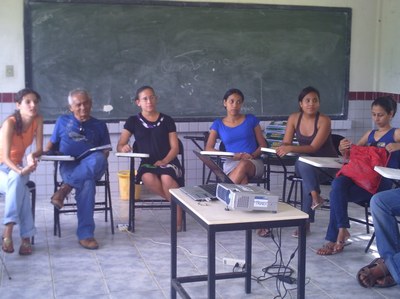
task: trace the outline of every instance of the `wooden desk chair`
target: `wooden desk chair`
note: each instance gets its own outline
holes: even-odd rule
[[[105,214],[105,222],[108,222],[108,217],[110,217],[111,232],[114,234],[114,224],[112,206],[112,202],[110,185],[108,164],[104,176],[100,180],[96,181],[96,187],[104,187],[104,197],[100,198],[100,196],[96,194],[95,205],[94,212],[103,211]],[[72,203],[68,201],[69,197],[68,195],[64,203],[64,207],[60,210],[54,207],[54,235],[61,237],[60,214],[75,214],[77,211],[77,207],[74,199]],[[54,192],[58,191],[57,190],[63,183],[59,175],[59,161],[54,161],[54,173],[53,177],[54,187]]]
[[[170,209],[170,202],[162,198],[145,198],[147,199],[140,198],[136,199],[135,197],[133,210],[138,209],[161,209],[166,208]],[[185,187],[185,160],[184,149],[182,141],[178,138],[179,146],[179,151],[177,156],[181,164],[182,168],[182,177],[178,179],[178,183],[180,187]],[[183,223],[183,230],[186,231],[186,215],[183,211],[182,219]],[[134,226],[135,217],[133,216],[133,224]],[[142,184],[142,182],[136,182],[136,184]],[[133,148],[134,149],[136,148],[134,143]],[[133,211],[133,215],[135,214],[135,211]]]

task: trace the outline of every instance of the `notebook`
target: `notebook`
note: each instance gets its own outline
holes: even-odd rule
[[[207,201],[216,199],[216,192],[217,184],[205,184],[207,185],[202,185],[187,187],[181,187],[180,190],[196,201],[202,201],[206,200]],[[215,161],[208,156],[202,155],[200,152],[193,150],[194,154],[210,169],[213,174],[215,174],[219,182],[224,183],[233,184],[233,182],[223,171],[218,165]]]

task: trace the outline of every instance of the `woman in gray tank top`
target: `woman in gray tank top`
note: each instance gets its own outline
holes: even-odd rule
[[[331,136],[331,119],[326,115],[320,112],[320,96],[319,91],[315,88],[310,86],[303,89],[298,98],[300,111],[294,113],[289,116],[282,145],[277,148],[276,152],[281,157],[289,153],[296,153],[302,155],[307,155],[329,157],[337,157],[337,151],[334,147]],[[295,165],[296,174],[303,179],[303,200],[302,211],[309,213],[309,222],[307,226],[307,232],[309,232],[311,222],[314,222],[314,218],[315,214],[314,210],[323,205],[324,200],[320,195],[320,180],[323,173],[316,168],[303,162],[297,161]],[[293,142],[295,135],[299,145],[294,145]],[[292,235],[297,237],[297,231]]]

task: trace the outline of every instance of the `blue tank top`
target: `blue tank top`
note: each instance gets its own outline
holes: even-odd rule
[[[391,128],[389,131],[377,140],[375,140],[374,135],[377,130],[376,129],[371,131],[368,137],[367,144],[369,146],[385,147],[390,143],[395,143],[394,135],[396,128]],[[390,154],[390,156],[389,160],[387,164],[387,167],[395,168],[399,168],[400,164],[400,151],[395,151]],[[393,183],[391,179],[385,178],[383,176],[379,187],[378,192],[380,191],[387,190],[391,188]]]
[[[371,131],[368,137],[367,144],[369,146],[383,147],[383,149],[387,145],[391,143],[395,143],[394,135],[396,128],[392,128],[377,140],[375,140],[374,135],[377,130],[375,129]],[[392,152],[390,158],[386,167],[399,168],[400,165],[399,162],[400,155],[400,151],[394,151],[396,152]]]

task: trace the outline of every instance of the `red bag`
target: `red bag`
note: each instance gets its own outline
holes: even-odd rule
[[[344,175],[352,179],[355,184],[369,192],[375,194],[380,185],[381,177],[374,169],[375,166],[386,166],[390,156],[386,149],[373,146],[362,146],[352,145],[350,151],[350,158],[348,164],[343,165],[336,176]]]

